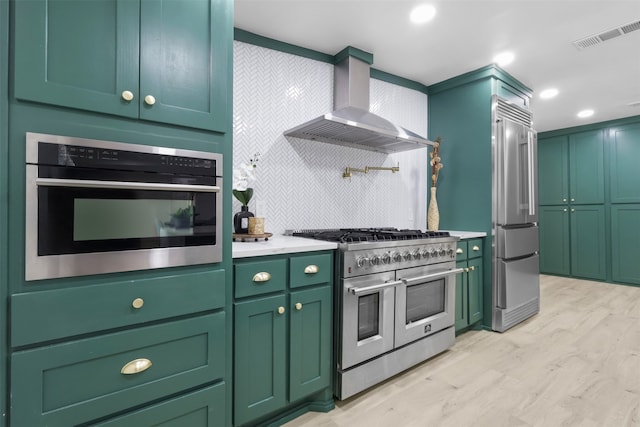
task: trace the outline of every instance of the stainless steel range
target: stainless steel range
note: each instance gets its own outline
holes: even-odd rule
[[[455,275],[463,270],[456,269],[455,256],[457,239],[446,232],[423,232],[419,230],[399,230],[392,228],[373,229],[308,230],[292,232],[291,235],[338,242],[336,305],[336,368],[334,395],[340,400],[348,398],[441,352],[452,346],[455,340],[454,322],[455,290]]]

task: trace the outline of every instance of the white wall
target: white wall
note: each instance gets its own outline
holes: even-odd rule
[[[265,218],[265,231],[280,235],[285,229],[356,227],[389,227],[426,229],[427,165],[428,150],[422,149],[390,155],[283,136],[283,131],[333,110],[333,65],[236,41],[234,41],[233,165],[248,161],[256,151],[262,154],[257,169],[257,181],[253,184],[254,196],[249,205],[250,211]],[[371,78],[371,111],[423,136],[427,136],[427,96],[420,92]],[[368,175],[356,174],[350,179],[341,178],[345,167],[394,166],[399,163],[401,172],[371,171]],[[240,204],[234,199],[233,212],[238,212]]]

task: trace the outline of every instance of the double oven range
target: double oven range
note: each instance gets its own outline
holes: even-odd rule
[[[446,232],[378,228],[374,229],[306,230],[293,232],[291,235],[337,242],[336,272],[335,327],[336,366],[334,395],[339,399],[346,399],[451,347],[455,340],[455,275],[463,270],[456,268],[455,255],[457,237],[452,237]]]

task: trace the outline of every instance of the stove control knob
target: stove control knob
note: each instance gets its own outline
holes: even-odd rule
[[[430,252],[430,257],[432,258],[436,258],[438,256],[438,252],[434,249],[433,248]]]
[[[449,248],[448,250],[447,248],[447,255],[451,258],[455,257],[454,252],[453,248]]]
[[[373,267],[374,266],[380,265],[381,261],[381,259],[379,255],[373,255],[370,259],[370,263]]]
[[[417,260],[418,259],[420,259],[420,251],[419,249],[415,249],[412,253],[413,254],[411,254],[413,258]]]
[[[361,268],[367,266],[369,263],[369,258],[367,257],[359,257],[357,258],[356,259],[356,264],[358,268]]]
[[[403,252],[402,256],[405,261],[409,261],[411,258],[411,253],[408,251],[404,251],[406,252]]]
[[[424,248],[423,250],[422,248],[421,254],[423,258],[428,259],[430,256],[430,251],[429,253],[428,249]]]
[[[385,253],[384,253],[381,258],[381,263],[384,264],[389,264],[391,261],[391,256],[389,252]]]
[[[439,250],[439,254],[442,258],[443,257],[446,255],[446,252],[444,248],[440,248]]]
[[[393,262],[400,262],[401,260],[401,254],[398,252],[395,251],[391,253],[391,258]]]

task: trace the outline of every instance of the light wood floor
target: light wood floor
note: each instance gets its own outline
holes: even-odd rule
[[[361,394],[341,402],[329,413],[308,413],[290,422],[285,426],[363,426],[372,427],[475,426],[508,427],[531,426],[604,426],[609,427],[640,426],[640,288],[548,276],[541,276],[541,313],[502,334],[485,331],[470,331],[458,337],[454,348]]]

